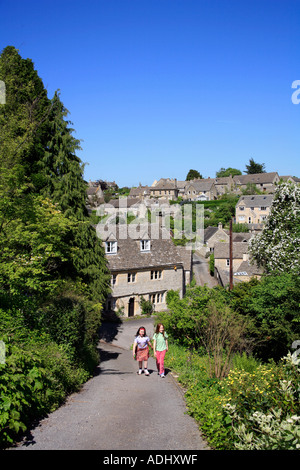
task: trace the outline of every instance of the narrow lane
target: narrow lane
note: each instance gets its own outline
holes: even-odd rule
[[[212,276],[210,275],[208,261],[202,256],[194,252],[193,257],[192,264],[194,277],[197,285],[202,286],[207,285],[207,287],[212,288],[218,285],[218,281]]]
[[[111,327],[106,329],[102,335],[102,340],[99,344],[101,362],[94,377],[85,384],[80,392],[72,395],[63,406],[51,414],[32,430],[30,436],[18,446],[17,450],[169,450],[197,450],[208,449],[202,438],[196,422],[187,414],[182,392],[169,372],[165,379],[158,377],[154,358],[149,359],[150,376],[137,375],[137,364],[132,358],[131,346],[136,330],[143,324],[151,337],[153,330],[152,319],[124,321],[121,327],[112,331]]]

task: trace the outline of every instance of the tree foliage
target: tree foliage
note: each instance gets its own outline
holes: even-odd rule
[[[202,179],[203,177],[197,170],[191,169],[190,169],[186,177],[186,181],[189,181],[195,179]]]
[[[300,188],[294,184],[288,183],[282,183],[276,189],[268,218],[261,233],[252,238],[249,243],[249,252],[252,258],[259,266],[263,266],[267,273],[280,273],[291,272],[300,275]]]
[[[255,162],[253,158],[250,158],[249,163],[250,164],[246,165],[246,169],[245,173],[247,174],[251,174],[264,173],[265,171],[265,164],[260,164],[256,162]]]
[[[217,173],[216,171],[216,177],[218,178],[223,177],[227,177],[231,175],[232,177],[236,175],[242,175],[242,172],[238,169],[234,169],[236,168],[228,167],[226,170],[223,166]]]

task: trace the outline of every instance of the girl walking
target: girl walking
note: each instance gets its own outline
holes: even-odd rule
[[[152,349],[150,338],[146,334],[146,330],[144,327],[140,327],[137,332],[136,335],[133,346],[133,356],[139,363],[139,368],[138,375],[142,374],[142,366],[144,361],[144,369],[145,375],[149,376],[149,372],[147,366],[149,355],[149,345]]]
[[[154,356],[156,359],[156,361],[158,373],[162,378],[165,377],[164,362],[165,355],[168,350],[168,336],[164,329],[164,325],[162,323],[158,323],[156,327],[156,330],[153,336],[153,346]]]

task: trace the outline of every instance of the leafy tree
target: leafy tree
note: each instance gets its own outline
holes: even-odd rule
[[[20,208],[28,214],[31,202],[26,195],[42,195],[51,201],[62,214],[76,225],[76,229],[70,230],[67,249],[72,251],[72,276],[74,269],[86,288],[86,295],[98,302],[103,301],[109,289],[109,275],[102,245],[90,220],[85,206],[86,194],[86,184],[83,179],[83,166],[75,151],[80,149],[78,140],[73,137],[69,122],[65,120],[68,113],[60,100],[58,93],[55,93],[53,100],[49,100],[42,81],[35,70],[30,59],[22,59],[16,49],[10,46],[2,52],[0,59],[0,79],[6,83],[7,104],[0,107],[0,142],[0,163],[1,171],[0,190],[2,197],[2,217],[0,229],[9,224],[14,225],[19,221]]]
[[[203,177],[197,170],[191,169],[190,169],[186,177],[186,181],[189,181],[195,179],[202,179]]]
[[[230,167],[226,169],[223,166],[217,173],[216,171],[216,176],[217,178],[224,177],[239,175],[243,174],[242,173],[240,170],[233,168]]]
[[[299,250],[300,234],[300,188],[294,184],[288,183],[281,183],[275,190],[274,197],[267,220],[261,233],[252,238],[249,243],[249,252],[258,265],[264,267],[267,273],[280,273],[291,272],[300,275],[300,254]]]
[[[265,171],[265,164],[260,164],[256,162],[255,162],[253,158],[250,158],[249,163],[249,165],[246,165],[246,171],[243,171],[247,174],[251,174],[264,173]]]
[[[291,273],[283,273],[279,275],[268,275],[263,277],[261,281],[253,280],[249,283],[242,283],[234,286],[232,293],[231,304],[234,309],[248,318],[251,322],[251,328],[249,328],[249,334],[252,338],[255,354],[260,356],[263,360],[273,359],[277,360],[286,354],[291,348],[293,341],[299,339],[300,331],[299,305],[300,303],[300,280],[299,276]]]

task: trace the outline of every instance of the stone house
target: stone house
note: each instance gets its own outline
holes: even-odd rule
[[[118,227],[113,231],[107,230],[106,236],[102,231],[101,236],[105,251],[108,264],[111,274],[111,293],[108,298],[105,307],[106,311],[121,311],[125,317],[129,317],[141,314],[140,302],[142,297],[152,302],[157,311],[166,309],[166,295],[169,289],[179,290],[181,296],[184,295],[186,285],[190,282],[192,269],[192,252],[184,247],[176,247],[171,239],[170,234],[161,223]],[[121,234],[121,230],[126,231]]]
[[[233,241],[232,246],[233,276],[233,283],[248,281],[253,277],[261,278],[263,270],[250,262],[249,257],[247,240],[239,242]],[[229,243],[221,243],[219,242],[215,244],[214,250],[215,272],[215,276],[220,284],[224,286],[229,283],[230,257],[230,247]]]
[[[217,195],[220,196],[224,194],[230,193],[233,191],[234,187],[234,181],[232,176],[231,175],[227,177],[223,177],[215,178],[214,180],[215,188],[216,186]]]
[[[203,245],[199,251],[199,253],[203,256],[207,255],[209,253],[213,253],[215,243],[220,242],[229,242],[229,231],[224,229],[221,222],[220,224],[219,222],[218,227],[212,226],[207,227],[204,231],[204,236]]]
[[[210,226],[204,229],[204,243],[202,247],[197,251],[203,256],[208,256],[208,254],[214,253],[215,244],[220,242],[225,243],[229,243],[230,234],[228,229],[224,229],[222,223],[219,223],[217,227],[213,226]],[[232,238],[233,242],[242,242],[247,243],[253,234],[249,232],[232,232]]]
[[[229,271],[230,263],[229,243],[220,242],[216,242],[214,246],[214,252],[215,268],[219,271]],[[248,243],[240,242],[233,242],[232,256],[233,260],[233,270],[236,271],[242,262],[247,259],[248,253]]]
[[[191,201],[195,200],[213,200],[217,198],[217,190],[213,179],[208,178],[208,179],[191,180],[185,187],[184,195],[184,199],[191,200]]]
[[[87,193],[87,205],[91,207],[96,207],[102,202],[104,202],[104,195],[100,184],[97,184],[97,182],[89,182],[86,193]]]
[[[159,197],[167,198],[173,200],[179,199],[178,198],[180,191],[181,193],[181,189],[177,184],[177,180],[175,179],[166,178],[161,178],[158,182],[156,181],[152,184],[151,188],[149,186],[150,194],[153,197],[161,198]]]
[[[273,193],[276,187],[280,180],[280,178],[277,172],[272,172],[268,173],[263,173],[240,175],[234,175],[233,179],[236,191],[240,192],[245,189],[247,189],[247,185],[251,184],[255,184],[256,187],[259,191],[269,193]]]
[[[136,188],[131,188],[129,195],[129,198],[132,198],[143,199],[150,196],[150,188],[147,186],[142,186],[141,184]]]
[[[280,180],[284,181],[285,182],[289,182],[295,184],[300,184],[300,178],[294,176],[288,175],[286,176],[280,176]]]
[[[273,199],[273,195],[248,195],[246,196],[241,196],[239,200],[236,205],[235,211],[235,215],[236,223],[257,224],[262,224],[270,213],[270,209]]]

